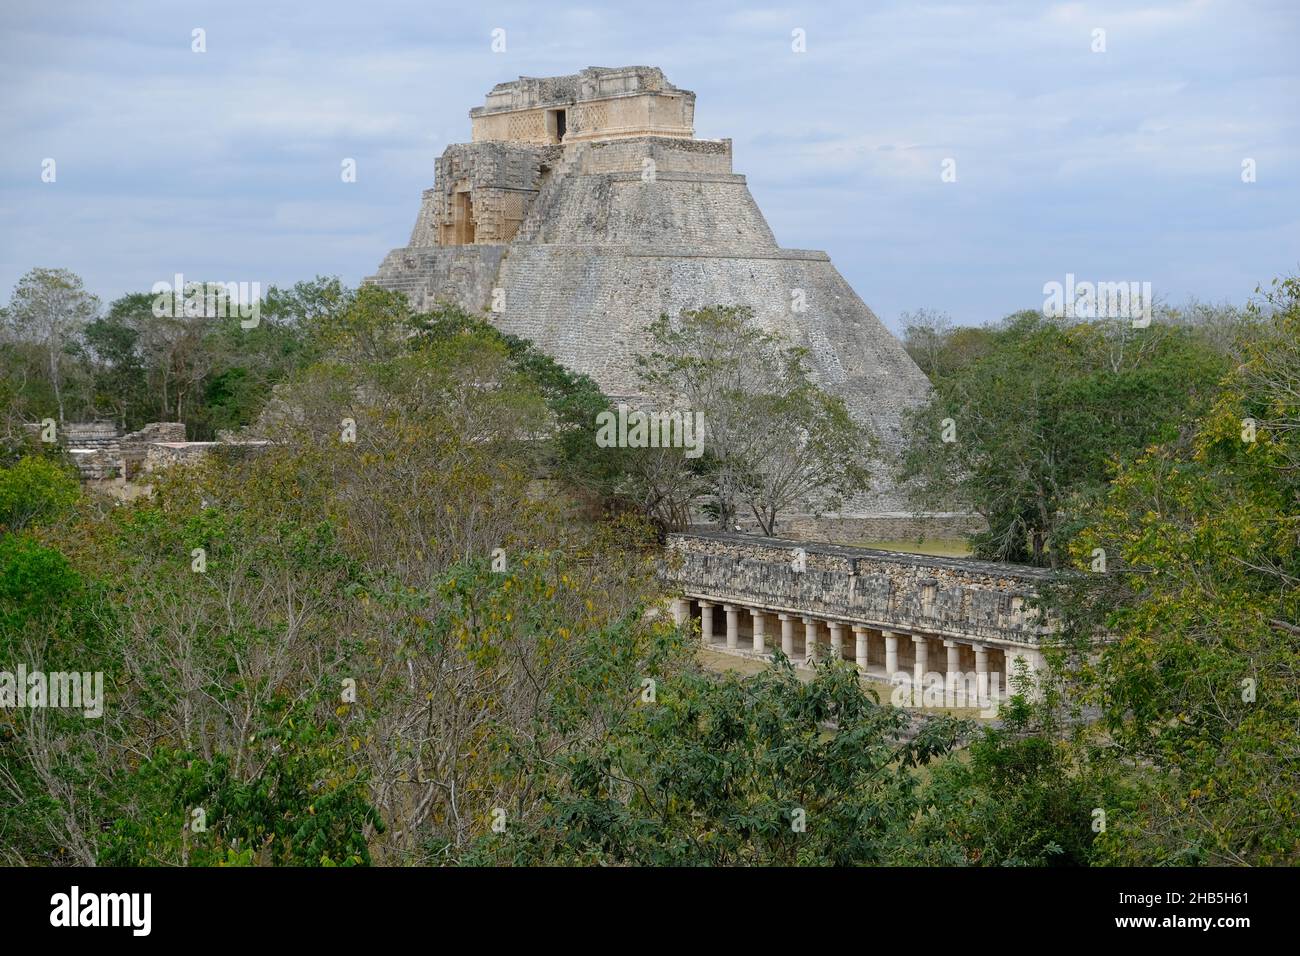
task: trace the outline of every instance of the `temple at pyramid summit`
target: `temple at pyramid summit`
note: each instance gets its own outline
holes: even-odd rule
[[[929,381],[821,251],[781,249],[742,176],[733,171],[731,140],[701,140],[694,137],[695,94],[672,85],[657,67],[633,66],[618,68],[591,67],[573,75],[543,78],[525,77],[493,87],[483,105],[470,109],[471,142],[449,146],[437,160],[433,187],[425,191],[408,245],[389,252],[370,282],[406,293],[414,307],[426,310],[442,299],[486,316],[503,331],[529,339],[568,367],[590,376],[612,397],[636,397],[635,355],[648,350],[645,327],[661,315],[711,305],[750,305],[763,326],[808,349],[818,384],[843,397],[853,414],[874,429],[886,451],[899,445],[901,412],[925,400]],[[904,506],[881,467],[875,489],[847,504],[843,516],[886,519],[871,532],[890,536],[889,518],[905,521]]]

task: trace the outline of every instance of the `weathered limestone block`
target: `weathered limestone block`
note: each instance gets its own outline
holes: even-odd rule
[[[120,440],[122,445],[146,445],[153,442],[184,442],[186,438],[186,425],[181,422],[156,422],[147,424],[140,430],[123,436]]]
[[[408,247],[392,251],[381,266],[382,286],[405,293],[416,310],[431,310],[441,300],[460,306],[473,313],[485,312],[490,306],[492,290],[496,284],[499,267],[507,247],[499,245]]]

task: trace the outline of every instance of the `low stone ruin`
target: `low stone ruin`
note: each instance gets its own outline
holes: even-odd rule
[[[109,421],[63,423],[56,432],[59,441],[77,467],[82,480],[101,480],[113,478],[130,479],[144,470],[149,446],[156,441],[185,442],[185,424],[176,422],[151,423],[136,432],[122,434],[116,423]]]
[[[111,421],[67,422],[57,427],[55,435],[77,468],[82,480],[99,481],[112,479],[129,480],[179,462],[190,461],[207,454],[214,448],[235,445],[266,444],[262,442],[186,441],[186,426],[180,422],[151,422],[137,431],[123,434],[117,424]],[[32,425],[34,432],[41,426]]]

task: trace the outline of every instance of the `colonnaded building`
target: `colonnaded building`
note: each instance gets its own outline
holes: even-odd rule
[[[489,317],[503,331],[531,340],[570,369],[587,374],[612,398],[636,398],[635,355],[647,351],[646,326],[662,315],[712,305],[750,305],[762,326],[809,350],[817,383],[843,398],[852,413],[878,435],[887,454],[901,442],[901,412],[924,401],[930,383],[904,350],[836,270],[825,252],[780,248],[744,179],[733,171],[731,141],[694,138],[695,93],[673,86],[656,67],[618,68],[593,67],[569,76],[519,79],[494,86],[483,105],[470,110],[472,142],[448,146],[436,163],[434,186],[425,191],[409,244],[390,252],[369,282],[405,292],[416,309],[430,309],[441,299]],[[919,527],[879,467],[877,484],[814,533],[847,540],[912,536]],[[971,516],[928,516],[920,527],[932,534],[968,530]]]

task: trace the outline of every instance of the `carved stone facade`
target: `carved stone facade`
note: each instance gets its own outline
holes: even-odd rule
[[[480,145],[452,145],[435,163],[435,188],[425,191],[421,212],[411,238],[411,245],[457,246],[507,243],[514,238],[542,184],[563,155],[561,147],[526,147],[515,144],[494,142]]]
[[[1009,686],[1043,667],[1041,645],[1053,629],[1031,602],[1052,576],[1047,570],[966,559],[955,559],[734,534],[713,533],[671,535],[660,575],[674,597],[674,611],[678,624],[695,623],[706,649],[768,660],[778,647],[794,664],[807,666],[830,657],[854,662],[864,675],[900,686],[924,687],[928,677],[938,685],[938,706],[995,706]]]
[[[723,533],[670,535],[664,578],[688,593],[701,593],[791,613],[813,613],[841,621],[903,631],[921,630],[939,637],[1036,646],[1049,630],[1030,606],[1041,586],[1052,578],[1049,570],[962,558],[949,558]],[[795,557],[800,551],[805,557],[802,571],[795,570]]]
[[[502,141],[544,144],[569,144],[600,139],[652,136],[692,137],[695,93],[673,87],[658,68],[643,66],[617,68],[592,67],[572,75],[544,78],[521,77],[517,80],[497,85],[487,96],[485,105],[470,110],[473,142]]]

